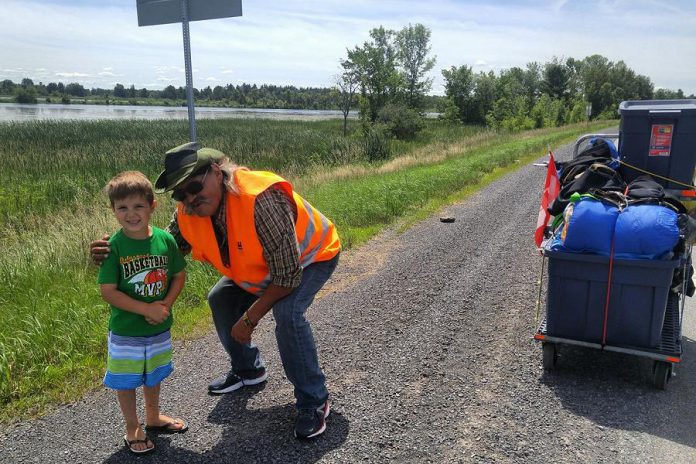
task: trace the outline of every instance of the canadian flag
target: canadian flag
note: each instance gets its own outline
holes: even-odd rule
[[[541,203],[536,227],[534,236],[536,246],[539,248],[544,237],[544,231],[547,225],[550,215],[547,210],[548,206],[555,200],[560,190],[560,184],[553,155],[551,151],[549,151],[549,159],[543,193],[541,199]]]

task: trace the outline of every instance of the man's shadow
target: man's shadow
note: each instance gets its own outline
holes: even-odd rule
[[[675,366],[676,375],[670,378],[666,390],[658,390],[652,383],[654,362],[650,359],[631,355],[563,345],[555,370],[544,373],[541,381],[553,390],[565,408],[598,424],[606,427],[641,432],[663,438],[692,448],[696,448],[696,402],[696,341],[683,337],[682,342],[683,350],[682,361]]]
[[[175,446],[171,443],[171,437],[166,434],[155,437],[156,451],[145,455],[133,455],[124,447],[104,461],[105,463],[150,462],[222,463],[243,462],[276,463],[298,462],[309,463],[316,462],[329,452],[340,447],[347,439],[349,428],[349,422],[341,413],[333,410],[327,420],[327,428],[324,434],[312,440],[298,440],[293,435],[295,412],[295,404],[290,404],[263,409],[249,409],[247,405],[250,399],[265,388],[265,384],[245,388],[232,395],[223,395],[208,417],[208,422],[223,425],[223,432],[216,445],[210,450],[198,452]],[[187,433],[194,440],[194,435]]]

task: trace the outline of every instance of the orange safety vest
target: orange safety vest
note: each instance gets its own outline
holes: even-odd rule
[[[327,218],[293,190],[291,184],[275,174],[268,172],[239,169],[234,172],[236,184],[239,189],[239,195],[226,191],[226,212],[227,242],[230,266],[225,266],[222,260],[210,217],[203,217],[185,214],[182,203],[178,204],[177,220],[180,231],[185,240],[191,245],[194,259],[212,264],[220,273],[228,277],[245,290],[260,296],[271,282],[271,278],[266,261],[263,256],[263,250],[256,231],[254,215],[255,200],[258,195],[274,185],[280,187],[295,203],[297,214],[295,229],[300,257],[300,264],[303,268],[314,262],[330,260],[340,252],[340,241],[335,227]]]

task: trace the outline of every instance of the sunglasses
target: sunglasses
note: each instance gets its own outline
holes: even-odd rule
[[[172,193],[172,198],[176,201],[183,202],[187,195],[187,194],[194,195],[198,194],[203,190],[204,186],[205,180],[210,169],[209,167],[201,180],[193,180],[188,183],[184,188],[180,189],[175,189]]]

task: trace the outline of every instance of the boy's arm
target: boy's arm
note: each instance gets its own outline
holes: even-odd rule
[[[137,300],[118,290],[116,284],[100,284],[101,295],[106,302],[119,309],[141,315],[150,320],[158,324],[169,318],[169,309],[163,301],[157,301],[148,303]]]
[[[185,270],[183,270],[175,274],[174,274],[171,280],[167,294],[162,301],[166,306],[167,308],[171,308],[175,302],[184,286],[186,278],[186,274]]]

